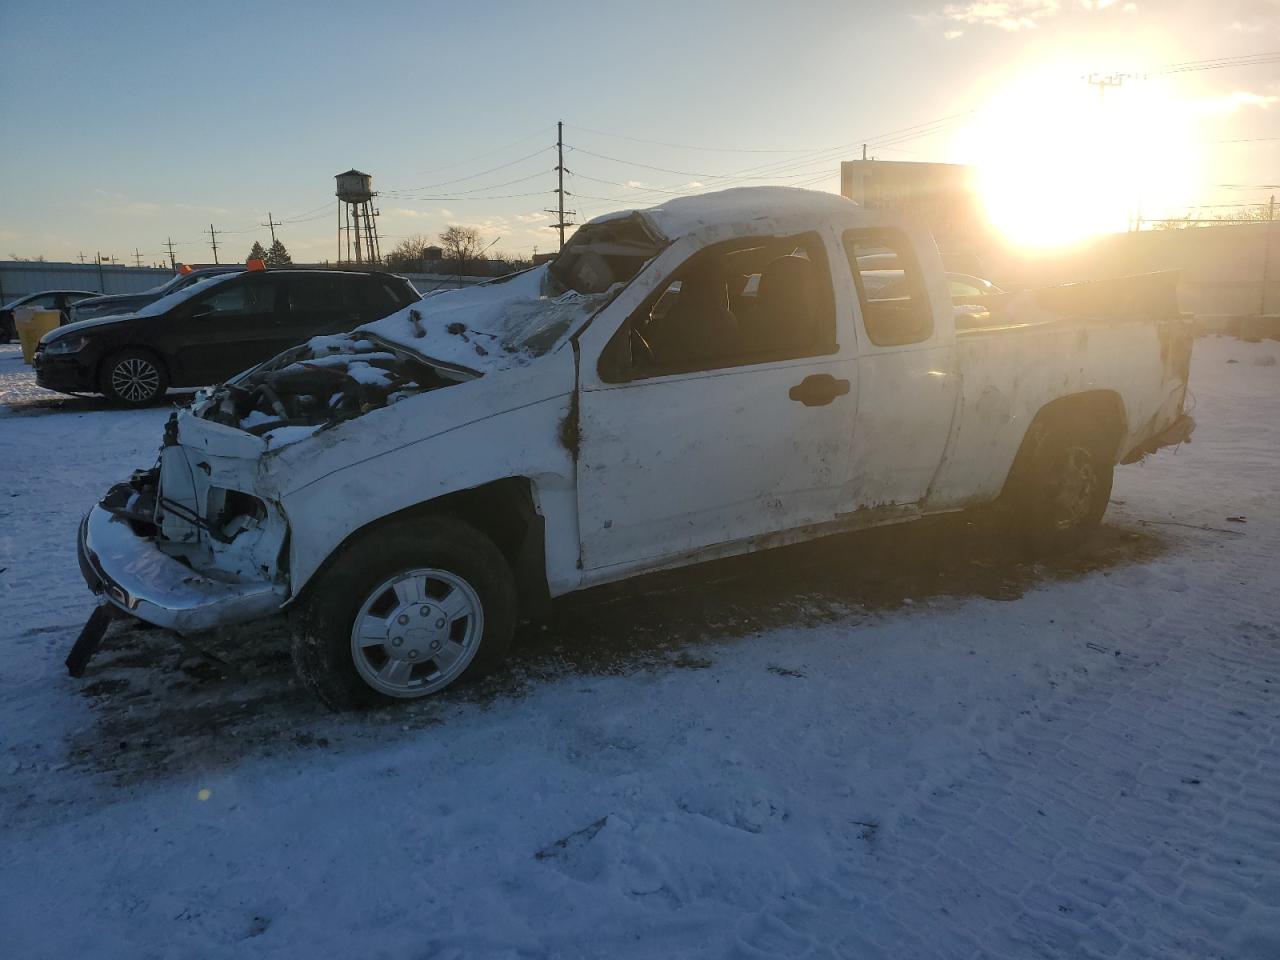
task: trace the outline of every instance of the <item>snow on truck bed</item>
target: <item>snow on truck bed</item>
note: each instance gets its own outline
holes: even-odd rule
[[[115,628],[83,682],[67,678],[61,663],[89,607],[72,551],[77,518],[108,484],[154,458],[166,413],[38,398],[12,347],[0,347],[0,593],[6,609],[0,695],[0,944],[10,957],[858,957],[1047,957],[1272,958],[1280,956],[1280,572],[1280,345],[1210,340],[1196,344],[1192,376],[1199,426],[1192,444],[1119,470],[1108,524],[1164,539],[1157,554],[1064,582],[1047,575],[1024,596],[932,595],[880,611],[823,598],[818,573],[787,602],[811,615],[779,622],[775,600],[705,577],[682,592],[730,597],[703,620],[670,619],[667,633],[685,637],[681,655],[591,670],[556,661],[555,625],[538,640],[548,652],[513,676],[421,706],[352,717],[327,716],[289,682],[280,643],[259,656],[252,635],[228,638],[228,678],[182,656],[163,633]],[[699,610],[676,589],[644,589],[631,610]],[[628,602],[606,594],[587,619],[605,636]]]

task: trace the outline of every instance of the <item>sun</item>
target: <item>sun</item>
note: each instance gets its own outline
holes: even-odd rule
[[[1123,231],[1137,222],[1145,210],[1161,209],[1191,197],[1199,160],[1186,107],[1157,79],[1130,77],[1100,94],[1099,88],[1087,82],[1087,70],[1057,67],[1024,76],[1007,85],[982,108],[960,138],[957,147],[975,166],[979,194],[992,225],[1016,246],[1035,248],[1068,246],[1098,234]]]

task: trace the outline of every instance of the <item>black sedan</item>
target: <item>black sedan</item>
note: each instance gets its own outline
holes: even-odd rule
[[[211,277],[162,298],[130,314],[74,322],[44,336],[34,358],[38,385],[66,393],[101,393],[123,406],[140,406],[155,400],[169,387],[195,387],[219,382],[313,336],[343,332],[394,312],[420,299],[409,281],[386,273],[288,269],[254,270]]]
[[[0,309],[0,343],[9,343],[16,334],[15,318],[14,311],[18,308],[25,307],[41,309],[58,309],[63,316],[61,322],[66,323],[73,304],[86,299],[99,297],[97,293],[78,290],[52,290],[35,293],[13,300]]]

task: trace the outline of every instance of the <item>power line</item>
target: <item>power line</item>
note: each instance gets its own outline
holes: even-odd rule
[[[672,148],[706,152],[739,153],[756,154],[780,154],[809,152],[816,148],[794,148],[772,149],[717,147],[697,146],[611,133],[577,125],[569,124],[570,129],[605,137]]]
[[[399,195],[434,189],[438,187],[474,179],[511,166],[550,151],[553,147],[547,146],[527,155],[478,173],[454,179],[407,189],[394,189],[383,191],[384,194]]]
[[[497,154],[511,148],[544,136],[549,128],[544,127],[534,133],[490,150],[458,161],[432,168],[430,172],[445,170],[464,165],[473,161]]]
[[[466,199],[477,193],[488,190],[497,189],[535,179],[544,176],[546,172],[545,168],[534,173],[516,179],[494,184],[490,184],[447,195],[461,199]],[[399,200],[409,201],[423,199],[419,197],[402,195],[395,198]]]
[[[759,164],[726,174],[702,174],[658,168],[697,179],[715,181],[714,186],[725,187],[748,181],[801,180],[793,185],[802,187],[837,176],[836,172],[824,169],[825,164],[853,148],[864,144],[878,149],[935,135],[971,115],[974,111],[965,111],[889,131],[881,135],[826,148],[811,155]],[[686,185],[638,186],[634,195],[622,197],[605,197],[579,194],[585,199],[594,199],[607,203],[633,204],[646,202],[655,195],[676,196],[686,195],[704,184],[696,183]],[[631,185],[578,174],[584,178],[626,187]],[[607,159],[628,163],[617,158]]]
[[[1241,66],[1263,65],[1280,61],[1280,51],[1271,51],[1228,57],[1223,57],[1166,64],[1150,72],[1155,75],[1165,75],[1177,73],[1220,69]]]

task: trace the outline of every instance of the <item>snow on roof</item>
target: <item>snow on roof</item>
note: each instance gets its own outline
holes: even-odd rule
[[[851,200],[831,193],[790,187],[758,186],[733,188],[692,196],[675,198],[650,208],[620,211],[595,218],[590,223],[604,222],[639,212],[657,230],[669,240],[675,240],[706,226],[756,219],[795,216],[801,214],[824,216],[847,214],[858,207]]]

